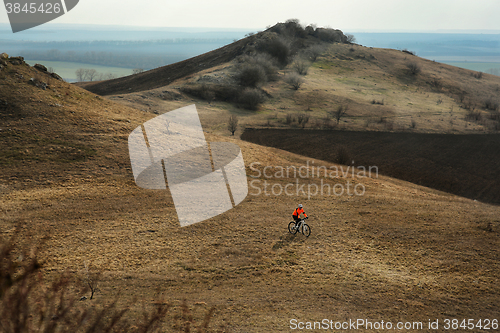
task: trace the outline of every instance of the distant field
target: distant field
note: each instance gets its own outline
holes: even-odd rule
[[[110,73],[118,77],[126,76],[132,74],[132,69],[128,68],[116,67],[112,67],[89,64],[80,63],[72,62],[48,61],[42,60],[24,60],[32,66],[38,63],[42,64],[47,67],[52,67],[57,74],[64,78],[67,82],[72,82],[76,81],[76,76],[75,71],[80,68],[88,68],[95,69],[99,73],[107,74]]]
[[[487,73],[490,69],[496,69],[500,74],[500,62],[462,62],[444,61],[440,61],[440,62],[454,66],[472,70],[479,71]]]

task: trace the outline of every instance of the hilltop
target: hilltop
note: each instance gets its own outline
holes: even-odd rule
[[[298,21],[290,20],[285,23],[280,23],[266,30],[239,40],[215,50],[189,59],[141,73],[111,80],[96,82],[80,82],[78,85],[90,91],[100,95],[112,95],[137,92],[149,90],[165,86],[177,80],[231,61],[241,55],[251,53],[254,48],[260,46],[263,40],[293,39],[300,45],[294,45],[294,47],[303,48],[305,45],[322,41],[335,42],[345,42],[347,38],[341,31],[332,29],[314,28],[304,29],[299,25]],[[277,54],[281,52],[291,52],[291,50],[286,50],[280,49],[278,44],[278,49],[274,50]]]
[[[59,80],[23,63],[22,59],[8,58],[0,71],[1,163],[0,188],[2,200],[0,226],[3,240],[13,235],[15,226],[19,227],[18,244],[36,244],[42,235],[48,236],[41,253],[43,278],[48,281],[65,272],[72,278],[81,279],[86,262],[102,275],[95,299],[73,303],[80,309],[99,308],[117,299],[118,308],[132,308],[126,316],[133,319],[141,310],[157,303],[157,290],[163,297],[163,302],[174,305],[165,320],[165,331],[183,331],[187,322],[193,322],[191,327],[200,326],[211,305],[216,307],[209,325],[210,331],[289,331],[290,320],[319,321],[325,318],[339,322],[364,318],[374,321],[420,321],[426,324],[429,319],[462,318],[494,319],[497,315],[495,304],[500,294],[497,278],[499,274],[499,207],[478,202],[376,174],[364,178],[354,177],[343,166],[245,142],[229,136],[221,125],[232,111],[249,123],[256,112],[233,108],[232,104],[216,101],[209,103],[170,88],[162,88],[176,97],[169,100],[154,99],[163,112],[195,100],[209,141],[234,141],[242,150],[250,186],[248,197],[236,208],[202,223],[180,229],[170,192],[141,189],[134,184],[128,155],[127,136],[133,129],[154,116],[155,106],[146,112],[117,103],[113,99],[133,101],[133,96],[116,96],[109,100]],[[278,193],[277,189],[297,182],[305,186],[322,183],[347,188],[349,182],[363,185],[363,195],[315,195]],[[338,178],[319,176],[306,179],[289,175],[266,177],[263,173],[265,166],[305,168],[323,167],[343,170]],[[303,202],[313,233],[309,238],[290,235],[287,230],[291,212],[298,202]],[[312,91],[321,70],[343,70],[333,66],[326,68],[326,58],[323,63],[311,68],[304,88]],[[266,115],[266,103],[279,103],[277,98],[263,104],[256,115]],[[70,291],[67,297],[76,302],[83,294]],[[154,90],[137,97],[150,102]],[[185,299],[192,317],[187,316],[181,305]],[[292,107],[295,101],[280,99]],[[356,87],[363,77],[352,82]]]

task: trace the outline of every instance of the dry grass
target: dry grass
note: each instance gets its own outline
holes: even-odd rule
[[[431,318],[495,318],[500,290],[497,282],[499,273],[499,208],[435,191],[405,182],[384,177],[355,180],[350,176],[323,180],[331,186],[359,180],[366,188],[365,196],[352,196],[254,195],[256,189],[236,208],[202,223],[180,229],[169,191],[143,190],[134,185],[127,150],[127,133],[154,115],[117,104],[63,83],[55,83],[45,91],[28,84],[30,68],[9,66],[9,72],[0,71],[0,99],[7,102],[8,108],[1,109],[2,122],[1,141],[10,153],[2,155],[0,181],[2,200],[0,226],[4,238],[10,237],[18,225],[20,238],[32,242],[31,234],[49,236],[39,257],[43,264],[40,273],[51,282],[61,273],[78,274],[87,260],[101,272],[99,290],[90,304],[104,304],[117,298],[115,306],[119,311],[130,307],[129,315],[136,319],[145,307],[154,306],[159,293],[173,308],[165,318],[171,330],[185,330],[194,321],[203,327],[208,312],[212,315],[209,330],[235,332],[288,332],[291,318],[305,320],[370,318],[374,320],[427,320]],[[423,112],[429,107],[427,94],[400,87],[395,94],[374,87],[383,80],[382,62],[370,67],[377,76],[373,78],[362,76],[365,60],[356,60],[351,72],[343,67],[349,60],[328,59],[310,69],[304,89],[326,89],[340,98],[360,97],[350,111],[371,116],[371,102],[376,92],[388,95],[383,99],[397,110],[396,117]],[[305,167],[307,160],[300,156],[207,133],[207,140],[236,142],[241,148],[250,180],[266,180],[249,167],[251,162],[265,165]],[[291,212],[298,202],[304,203],[314,233],[308,238],[290,235],[287,230]],[[272,96],[282,96],[265,103],[267,109],[280,113],[296,111],[293,100],[284,98],[287,93],[280,82],[265,88]],[[200,117],[210,131],[219,131],[214,117],[226,114],[228,105],[200,103]],[[400,85],[396,76],[403,61],[396,51],[371,51],[377,59],[385,52],[394,72],[381,89]],[[444,102],[425,113],[430,123],[419,122],[417,130],[434,129],[432,111],[447,110],[453,100],[444,98]],[[150,97],[148,107],[169,110],[185,105],[187,100],[157,101]],[[94,152],[82,159],[70,160],[75,144]],[[255,123],[249,112],[235,109],[241,123]],[[274,184],[284,185],[297,180],[293,177],[269,180]],[[410,98],[415,106],[398,108]],[[225,117],[220,131],[228,136]],[[298,180],[306,185],[320,179]],[[494,80],[485,74],[480,82]],[[315,160],[316,165],[336,166]],[[47,138],[58,138],[56,142],[46,143]],[[326,101],[328,107],[338,103]]]
[[[195,77],[178,80],[170,86],[147,92],[130,94],[111,98],[121,102],[129,100],[126,105],[163,112],[194,101],[203,112],[201,116],[204,127],[220,135],[227,135],[226,130],[219,119],[226,119],[231,114],[238,114],[241,123],[249,127],[258,127],[266,123],[269,115],[279,114],[277,119],[284,119],[287,114],[297,114],[307,111],[311,118],[322,119],[328,116],[328,111],[334,110],[340,105],[348,105],[349,113],[341,127],[349,130],[371,130],[386,131],[387,126],[376,121],[382,117],[390,119],[394,131],[408,130],[412,119],[419,124],[412,131],[427,133],[482,133],[490,131],[495,122],[488,120],[483,122],[471,121],[467,118],[468,109],[473,105],[494,109],[497,105],[488,101],[498,94],[496,90],[500,83],[500,79],[496,76],[486,74],[479,80],[471,75],[472,71],[430,61],[395,50],[370,48],[353,45],[334,44],[329,46],[309,68],[307,76],[303,77],[304,82],[298,91],[291,90],[289,85],[285,81],[286,73],[293,70],[293,63],[283,70],[278,71],[277,79],[261,87],[267,96],[266,100],[259,108],[259,113],[245,112],[225,102],[209,103],[183,95],[180,100],[169,101],[153,97],[166,89],[174,90],[196,80],[198,76],[206,75],[220,77],[231,75],[232,63],[221,65],[200,73]],[[418,65],[421,71],[418,75],[409,75],[406,64],[411,61]],[[270,124],[275,127],[290,127],[284,122],[275,121]],[[314,127],[313,121],[307,127]],[[149,107],[144,107],[145,101]]]

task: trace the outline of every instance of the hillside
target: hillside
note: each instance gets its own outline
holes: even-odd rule
[[[41,253],[43,278],[49,281],[64,272],[74,279],[81,279],[85,263],[90,263],[93,270],[103,272],[95,299],[75,302],[77,308],[99,308],[117,299],[118,308],[130,308],[127,319],[157,303],[158,292],[165,302],[173,305],[163,324],[165,332],[185,330],[187,322],[193,322],[191,328],[200,326],[211,305],[216,307],[209,324],[209,331],[246,332],[289,331],[291,318],[305,322],[326,319],[341,322],[363,318],[375,321],[410,322],[455,318],[495,319],[498,315],[496,304],[498,299],[500,208],[375,174],[370,177],[352,177],[345,167],[338,178],[320,176],[303,178],[273,173],[269,179],[262,173],[264,166],[306,168],[324,166],[332,170],[341,166],[207,132],[207,140],[236,142],[242,150],[250,186],[248,197],[236,208],[202,223],[180,229],[169,191],[142,190],[133,183],[126,138],[132,130],[155,115],[116,103],[55,79],[11,57],[0,71],[1,165],[0,185],[1,205],[0,231],[3,239],[10,237],[19,225],[18,244],[35,244],[43,236],[48,236]],[[297,183],[305,186],[323,184],[344,187],[347,191],[341,195],[278,194],[278,188]],[[313,231],[310,237],[289,235],[287,228],[291,213],[299,201],[304,204]],[[222,111],[197,100],[204,125],[224,121]],[[190,101],[182,94],[179,100],[164,101],[165,111]],[[347,195],[348,182],[365,189],[363,195]],[[185,316],[181,304],[185,300],[192,317]],[[70,292],[67,297],[78,301],[83,294]],[[237,110],[248,117],[253,113]],[[49,83],[45,89],[39,82]]]
[[[277,128],[299,128],[343,130],[436,133],[497,133],[500,129],[500,77],[455,67],[421,58],[409,51],[370,48],[345,42],[346,37],[336,29],[332,31],[338,34],[330,40],[317,38],[307,33],[308,29],[290,32],[288,28],[276,29],[279,25],[220,49],[179,63],[125,78],[97,83],[81,83],[89,90],[146,111],[159,113],[179,103],[194,101],[224,117],[234,114],[239,116],[242,127]],[[204,125],[221,134],[225,132],[219,117],[208,119]],[[303,82],[297,90],[286,81],[300,68],[304,75],[299,75]],[[256,101],[249,105],[245,99],[245,91],[254,92]],[[100,92],[94,88],[103,86],[116,84],[119,89]],[[205,59],[221,59],[203,70],[194,70],[194,63],[201,69],[208,63]],[[260,76],[259,71],[266,71],[265,77],[251,78],[248,69],[253,70],[251,75]],[[159,80],[155,73],[161,73],[163,78],[177,78],[168,82]],[[340,107],[348,111],[337,120],[336,115]],[[280,47],[284,48],[285,60],[275,50]],[[306,123],[299,123],[299,117],[306,118]],[[143,86],[140,80],[148,81],[149,86]],[[272,44],[273,37],[278,43]]]
[[[103,96],[115,94],[122,94],[149,90],[168,85],[176,80],[198,72],[230,61],[242,53],[243,49],[254,37],[247,37],[236,42],[215,50],[189,59],[141,73],[111,80],[96,82],[81,82],[76,84],[90,91]]]
[[[313,30],[288,24],[281,30],[273,27],[246,40],[247,45],[237,44],[243,52],[232,60],[181,78],[167,85],[154,89],[132,93],[109,95],[109,99],[143,111],[157,114],[194,102],[203,112],[201,119],[205,129],[219,135],[228,135],[227,122],[230,115],[237,116],[240,123],[235,135],[241,136],[246,127],[251,130],[242,138],[252,142],[283,149],[303,155],[335,162],[338,151],[342,145],[357,163],[378,166],[383,174],[466,197],[492,203],[498,203],[499,191],[497,184],[500,161],[498,138],[500,127],[500,77],[450,66],[421,58],[409,51],[369,48],[347,42],[343,39],[324,41],[309,34]],[[288,52],[284,62],[273,52],[279,45]],[[295,75],[302,82],[296,90],[288,81]],[[173,68],[163,67],[164,73],[177,73]],[[286,40],[283,44],[268,42],[277,41]],[[216,50],[209,54],[214,56],[220,51]],[[293,74],[301,70],[303,75]]]
[[[314,29],[304,30],[300,27],[298,21],[290,20],[285,23],[279,23],[262,32],[249,36],[217,49],[186,60],[140,73],[115,79],[97,82],[81,82],[76,84],[94,93],[101,95],[111,95],[131,93],[150,90],[161,87],[166,86],[179,79],[184,78],[205,70],[227,63],[244,54],[250,53],[257,47],[261,41],[278,36],[295,39],[298,47],[301,48],[305,45],[322,41],[328,41],[345,42],[346,38],[342,32],[338,30],[318,28]],[[281,52],[284,50],[275,50]]]

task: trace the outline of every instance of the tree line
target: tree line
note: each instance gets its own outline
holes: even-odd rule
[[[85,81],[97,81],[113,79],[117,77],[115,74],[109,73],[100,73],[95,70],[95,69],[84,68],[80,68],[75,71],[76,77],[78,82]]]
[[[174,62],[184,60],[183,55],[171,55],[167,56],[157,55],[147,55],[143,54],[107,52],[103,51],[100,52],[92,51],[81,52],[77,51],[65,51],[65,52],[55,49],[44,51],[23,51],[22,56],[27,59],[31,59],[51,61],[56,61],[73,62],[97,65],[130,68],[143,68],[150,69],[159,67]]]
[[[100,73],[94,69],[90,68],[80,68],[75,71],[75,74],[78,82],[85,81],[94,81],[109,80],[117,78],[118,76],[112,73]],[[144,68],[132,68],[132,74],[138,74],[144,72]],[[48,71],[53,70],[51,66]]]

